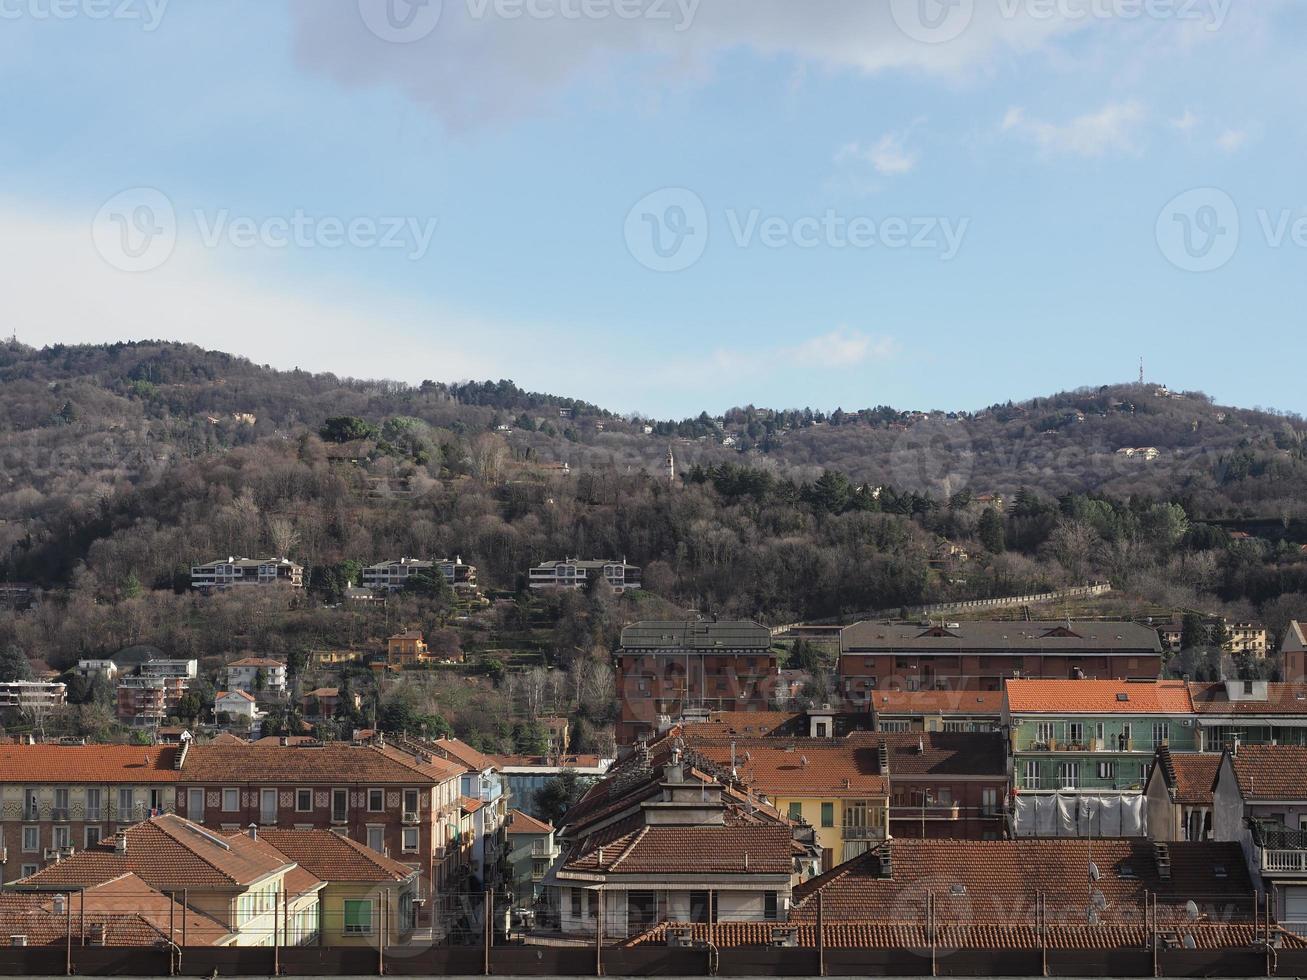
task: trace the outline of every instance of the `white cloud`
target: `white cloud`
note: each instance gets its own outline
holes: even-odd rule
[[[1169,125],[1178,132],[1187,133],[1193,130],[1198,124],[1200,120],[1191,110],[1186,109],[1184,113],[1180,116],[1171,120]]]
[[[909,173],[915,169],[919,161],[919,154],[905,145],[905,136],[899,133],[887,133],[870,146],[859,142],[848,143],[837,153],[835,161],[837,165],[846,166],[850,164],[868,164],[879,176],[895,176]]]
[[[766,57],[786,57],[829,70],[872,74],[894,69],[952,77],[985,69],[997,58],[1034,52],[1056,38],[1088,27],[1093,19],[1033,16],[1021,4],[1013,17],[1010,2],[983,0],[950,8],[965,16],[964,29],[945,43],[926,43],[909,35],[899,21],[917,6],[910,0],[820,0],[820,10],[790,0],[672,0],[638,4],[640,10],[666,12],[666,18],[497,16],[497,0],[444,0],[442,17],[432,31],[411,43],[387,43],[367,29],[356,2],[325,3],[320,0],[291,0],[299,63],[349,86],[392,86],[454,127],[474,127],[494,118],[525,115],[578,80],[619,61],[659,87],[704,78],[717,53],[744,48]],[[536,0],[538,9],[585,8],[574,1]],[[623,4],[600,2],[595,7],[615,10]]]
[[[1147,113],[1137,101],[1129,101],[1109,104],[1098,110],[1059,124],[1029,118],[1022,107],[1013,107],[1007,111],[1001,125],[1002,132],[1017,135],[1035,144],[1043,152],[1050,155],[1069,155],[1085,157],[1100,157],[1112,152],[1136,153],[1138,131],[1147,118]]]
[[[832,370],[844,370],[861,366],[871,361],[879,361],[888,359],[898,352],[898,344],[890,337],[873,337],[861,332],[841,327],[825,334],[811,338],[792,348],[784,349],[778,352],[781,358],[809,366]]]
[[[1242,148],[1248,140],[1248,134],[1245,130],[1235,129],[1229,129],[1220,134],[1217,139],[1217,144],[1220,149],[1227,153],[1233,154]]]

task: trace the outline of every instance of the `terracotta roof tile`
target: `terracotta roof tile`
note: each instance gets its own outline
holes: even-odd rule
[[[1213,801],[1213,787],[1222,757],[1219,753],[1173,752],[1167,747],[1158,751],[1158,768],[1168,787],[1174,789],[1174,801],[1181,804],[1194,805],[1211,805]]]
[[[542,821],[518,809],[511,809],[505,830],[509,834],[546,834],[554,831],[552,824]]]
[[[896,775],[957,775],[980,776],[989,775],[1005,777],[1007,773],[1007,742],[1000,732],[962,733],[921,732],[917,733],[858,733],[848,736],[851,741],[873,745],[885,744],[887,748],[891,783]]]
[[[463,769],[438,758],[423,761],[410,754],[390,746],[332,743],[283,746],[278,745],[220,744],[193,745],[177,780],[182,783],[199,784],[297,783],[316,784],[338,782],[345,778],[352,783],[369,783],[379,785],[412,785],[427,779],[439,783],[461,773]]]
[[[174,761],[180,749],[176,746],[140,746],[91,744],[79,746],[37,745],[0,745],[0,783],[90,783],[94,784],[171,782],[175,780]]]
[[[264,828],[259,831],[260,838],[317,878],[330,882],[372,882],[403,881],[417,874],[417,870],[373,850],[358,842],[325,829],[299,830],[279,828]]]
[[[1267,683],[1267,701],[1241,700],[1233,702],[1229,700],[1225,684],[1220,682],[1190,682],[1189,689],[1195,712],[1205,715],[1298,715],[1307,714],[1307,683]]]
[[[1307,800],[1307,747],[1298,746],[1241,744],[1231,760],[1236,780],[1245,800]]]
[[[785,796],[864,797],[868,795],[888,795],[888,778],[881,774],[878,744],[860,737],[844,739],[737,739],[731,740],[687,739],[687,758],[696,764],[700,757],[719,769],[730,770],[733,753],[735,767],[740,779],[756,791],[774,799]]]
[[[1111,680],[1008,680],[1005,685],[1009,710],[1014,713],[1159,714],[1192,714],[1193,708],[1187,685],[1182,681],[1131,682]]]
[[[604,871],[610,874],[790,874],[793,870],[792,832],[788,826],[772,825],[739,826],[648,826],[623,834],[604,844],[588,843],[588,850],[565,861],[564,871]]]
[[[1031,923],[1040,894],[1044,896],[1051,921],[1083,921],[1088,898],[1087,871],[1091,859],[1101,873],[1094,887],[1103,893],[1108,906],[1102,916],[1104,924],[1141,922],[1145,892],[1158,899],[1162,921],[1185,919],[1184,905],[1189,899],[1226,921],[1249,921],[1253,918],[1252,887],[1238,843],[1176,842],[1169,844],[1171,870],[1169,879],[1160,878],[1152,842],[1142,839],[1021,839],[1005,841],[964,841],[897,838],[888,845],[892,861],[892,878],[883,878],[880,850],[871,851],[795,888],[791,918],[799,921],[815,919],[818,892],[822,893],[825,920],[912,920],[918,916],[928,893],[936,894],[937,916],[941,922]]]
[[[706,722],[686,722],[681,727],[685,735],[693,737],[770,736],[778,730],[795,728],[806,716],[801,712],[759,711],[717,711],[711,713]]]
[[[869,703],[879,715],[914,715],[923,714],[1001,716],[1003,697],[1003,691],[892,691],[878,690],[870,693]]]

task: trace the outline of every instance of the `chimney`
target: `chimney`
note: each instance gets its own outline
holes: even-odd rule
[[[62,895],[56,895],[53,900],[53,914],[61,916],[65,914],[66,908],[66,896]]]
[[[10,936],[10,945],[13,947],[23,947],[27,946],[27,936],[24,934],[16,934]]]
[[[924,743],[924,738],[919,737],[917,744],[917,755],[924,755],[925,750]]]
[[[280,745],[283,747],[288,747],[290,743],[288,736],[280,736]]]
[[[251,840],[258,840],[258,829],[257,824],[252,822],[249,826],[247,832],[248,835]]]
[[[87,937],[88,945],[95,946],[105,946],[105,928],[104,923],[89,923]]]
[[[120,831],[115,835],[114,846],[115,853],[119,855],[123,855],[127,853],[127,839],[125,831]]]

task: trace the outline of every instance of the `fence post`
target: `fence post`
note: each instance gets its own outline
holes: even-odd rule
[[[937,957],[937,944],[935,932],[935,894],[931,891],[928,895],[928,925],[931,953],[931,973],[932,977],[938,976]]]
[[[72,949],[72,930],[71,907],[71,892],[67,892],[65,896],[66,957],[66,975],[73,976]],[[172,959],[171,946],[170,948],[170,972]]]
[[[1158,935],[1158,913],[1156,897],[1153,897],[1151,901],[1152,907],[1152,947],[1153,973],[1154,977],[1160,976],[1158,946],[1159,948]],[[1150,900],[1146,894],[1146,903]]]
[[[1041,953],[1041,970],[1043,976],[1048,977],[1047,913],[1046,904],[1046,895],[1040,891],[1037,895],[1037,916],[1040,939]]]
[[[596,977],[604,976],[603,967],[603,918],[605,911],[604,890],[600,887],[597,891],[598,898],[595,927],[596,931]]]
[[[281,972],[280,963],[280,947],[281,939],[278,927],[279,912],[278,908],[279,904],[274,894],[273,905],[273,913],[274,917],[273,926],[274,954],[274,965],[273,976],[280,976]]]
[[[385,963],[384,954],[386,939],[386,903],[384,898],[380,901],[379,916],[378,968],[378,976],[385,976]]]
[[[826,977],[824,921],[823,892],[818,891],[817,896],[816,923],[818,959],[818,976]]]
[[[179,948],[178,957],[178,967],[179,973],[182,968],[183,964],[184,951],[187,945],[188,908],[188,889],[184,889],[182,903],[182,942]]]
[[[487,889],[484,893],[484,918],[483,941],[483,973],[487,976],[491,975],[492,924],[493,908],[493,889]]]

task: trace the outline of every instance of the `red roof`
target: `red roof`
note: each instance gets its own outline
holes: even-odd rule
[[[1165,747],[1157,752],[1158,769],[1167,786],[1174,791],[1173,802],[1190,805],[1211,805],[1213,801],[1213,787],[1222,758],[1221,754],[1192,752],[1180,753]]]
[[[509,815],[505,831],[509,834],[530,834],[537,835],[550,833],[554,829],[552,824],[544,822],[518,809],[511,809]]]
[[[258,836],[317,878],[332,882],[372,882],[405,881],[417,875],[418,871],[351,839],[324,829],[303,830],[278,828],[261,828]]]
[[[1250,697],[1240,700],[1230,701],[1225,682],[1190,682],[1189,689],[1194,708],[1199,714],[1255,716],[1266,715],[1296,715],[1307,714],[1307,683],[1266,683],[1267,695],[1266,700],[1256,700]]]
[[[773,799],[781,797],[847,797],[886,796],[889,790],[889,779],[880,772],[879,744],[863,738],[833,739],[796,739],[768,738],[723,740],[687,739],[688,758],[692,763],[701,757],[717,769],[731,770],[732,758],[740,779],[755,790]]]
[[[441,759],[428,756],[420,758],[391,746],[336,743],[293,745],[210,744],[192,746],[177,781],[190,784],[326,784],[346,781],[351,784],[400,785],[412,786],[426,782],[442,782],[461,774],[465,769]]]
[[[589,848],[565,864],[564,871],[603,872],[613,874],[791,874],[794,867],[793,834],[789,826],[753,824],[732,826],[647,826],[617,838],[611,843]]]
[[[869,704],[878,714],[893,715],[977,715],[998,717],[1002,713],[1003,691],[944,691],[930,690],[924,691],[878,690],[870,693]]]
[[[801,712],[761,711],[714,711],[706,722],[686,722],[681,727],[685,735],[701,737],[764,736],[773,734],[777,729],[794,727],[806,716]]]
[[[1231,761],[1237,783],[1245,800],[1276,800],[1307,801],[1307,747],[1302,746],[1241,744]]]
[[[1007,680],[1006,685],[1007,702],[1011,713],[1152,714],[1191,714],[1194,710],[1186,683],[1182,681],[1131,682],[1115,680]]]
[[[441,738],[432,743],[437,753],[473,769],[480,771],[497,768],[499,764],[495,758],[477,750],[463,741],[453,738]]]
[[[177,746],[93,745],[75,746],[41,745],[0,745],[0,783],[90,783],[95,784],[172,782],[175,778],[174,761],[181,748]]]

